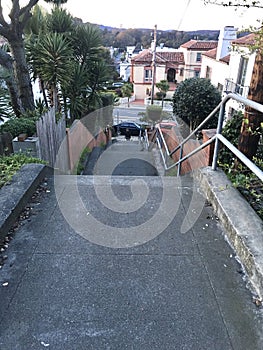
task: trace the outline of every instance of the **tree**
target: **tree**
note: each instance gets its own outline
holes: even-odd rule
[[[45,83],[46,87],[50,94],[49,97],[51,102],[51,106],[54,106],[56,111],[60,110],[59,109],[59,100],[58,96],[62,91],[63,87],[67,86],[70,82],[72,74],[72,63],[70,60],[72,56],[73,51],[69,43],[62,34],[58,33],[50,33],[42,36],[35,49],[36,52],[35,57],[35,66],[36,70],[41,78]]]
[[[146,109],[146,118],[152,121],[152,122],[155,126],[156,122],[157,122],[161,121],[162,117],[162,107],[157,105],[151,104],[153,105],[148,105]]]
[[[130,83],[126,83],[122,86],[121,91],[123,97],[127,97],[128,99],[128,107],[130,107],[130,97],[132,96],[133,92],[133,87]]]
[[[6,64],[9,65],[10,76],[12,76],[12,90],[10,90],[11,99],[16,116],[28,110],[34,110],[35,106],[34,101],[30,76],[26,60],[24,41],[24,30],[31,16],[31,11],[38,2],[40,0],[29,0],[25,6],[21,6],[19,0],[13,0],[11,9],[9,15],[10,21],[5,19],[1,0],[0,3],[0,35],[7,39],[10,49],[9,59],[0,49],[0,64],[7,68]],[[50,2],[57,3],[62,1],[48,0]],[[10,64],[12,61],[12,70]]]
[[[203,78],[191,78],[186,80],[179,84],[173,96],[173,110],[174,114],[181,118],[185,122],[190,126],[190,130],[194,130],[213,110],[221,101],[221,95],[217,89],[211,84],[210,80]],[[217,119],[215,116],[207,125],[207,127],[216,127],[217,123]]]
[[[158,88],[160,92],[158,93],[161,95],[162,103],[162,109],[163,107],[164,99],[168,90],[169,90],[169,84],[167,80],[161,80],[160,82],[156,83],[156,87]]]
[[[243,153],[250,159],[251,159],[256,155],[259,141],[262,133],[263,114],[255,110],[250,107],[246,106],[243,120],[241,128],[238,146],[238,149]],[[248,96],[247,98],[254,101],[263,104],[263,51],[263,29],[261,28],[255,36],[255,45],[250,49],[256,51],[256,55],[249,89]]]
[[[58,6],[58,7],[63,4],[67,3],[67,0],[44,0],[48,3],[52,3],[55,5],[53,6]]]

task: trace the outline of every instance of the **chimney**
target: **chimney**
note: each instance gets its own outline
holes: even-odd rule
[[[216,59],[218,60],[228,55],[230,51],[231,47],[231,41],[236,39],[237,37],[237,29],[232,26],[227,26],[220,30],[220,35],[219,33],[217,52]]]

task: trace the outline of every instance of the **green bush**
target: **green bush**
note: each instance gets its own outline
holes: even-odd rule
[[[162,107],[158,105],[154,105],[154,104],[152,105],[148,105],[146,109],[146,114],[147,118],[151,120],[152,122],[156,122],[161,120],[162,116]]]
[[[261,183],[258,179],[244,164],[240,162],[236,162],[235,156],[226,147],[222,146],[219,153],[219,166],[225,173],[230,180],[233,185],[245,198],[262,220],[263,218],[263,209],[261,204],[263,199],[262,193],[263,187]],[[241,127],[243,119],[243,115],[242,112],[237,112],[232,118],[227,121],[222,131],[222,135],[230,142],[235,146],[238,147],[238,141],[240,134]],[[253,161],[261,170],[263,168],[263,164],[262,157],[255,158],[254,156]]]
[[[0,188],[9,182],[15,174],[24,164],[35,163],[47,164],[46,162],[37,158],[29,157],[22,153],[16,153],[18,154],[13,154],[9,156],[0,156]]]
[[[237,147],[243,118],[243,116],[242,112],[238,112],[232,116],[232,118],[227,121],[224,126],[222,131],[222,135],[230,142],[235,146]],[[226,148],[223,145],[219,153],[219,161],[224,164],[226,163],[229,164],[233,163],[234,157],[234,156],[231,151]]]
[[[87,156],[91,151],[92,150],[88,147],[85,147],[80,156],[80,158],[78,163],[76,167],[76,171],[73,173],[77,173],[75,174],[80,175],[84,169],[85,165],[85,163]]]
[[[184,121],[190,128],[190,130],[194,130],[214,109],[221,101],[221,96],[220,92],[216,89],[209,79],[201,78],[189,78],[180,83],[176,89],[173,96],[173,113]],[[217,115],[216,115],[206,123],[206,128],[215,128],[217,125]]]
[[[7,121],[5,124],[1,125],[0,130],[1,134],[3,132],[10,132],[13,137],[14,138],[20,134],[22,133],[26,133],[29,137],[34,135],[36,132],[36,127],[35,120],[30,118],[20,117],[22,118],[13,118]]]

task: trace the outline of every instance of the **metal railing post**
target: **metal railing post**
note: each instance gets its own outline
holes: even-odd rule
[[[226,101],[224,101],[221,106],[220,109],[218,121],[217,130],[216,132],[218,134],[216,135],[221,134],[223,125],[224,118],[225,112],[225,107]],[[215,139],[214,155],[213,153],[212,169],[215,170],[216,170],[218,157],[219,147],[220,143],[218,138]]]
[[[183,154],[183,145],[181,145],[180,148],[180,152],[177,171],[177,176],[180,176],[181,168],[181,161]]]

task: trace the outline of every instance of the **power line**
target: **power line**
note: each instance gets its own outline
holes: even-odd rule
[[[188,2],[186,6],[179,22],[177,30],[178,31],[181,25],[186,13],[191,1],[192,0],[188,0]]]

